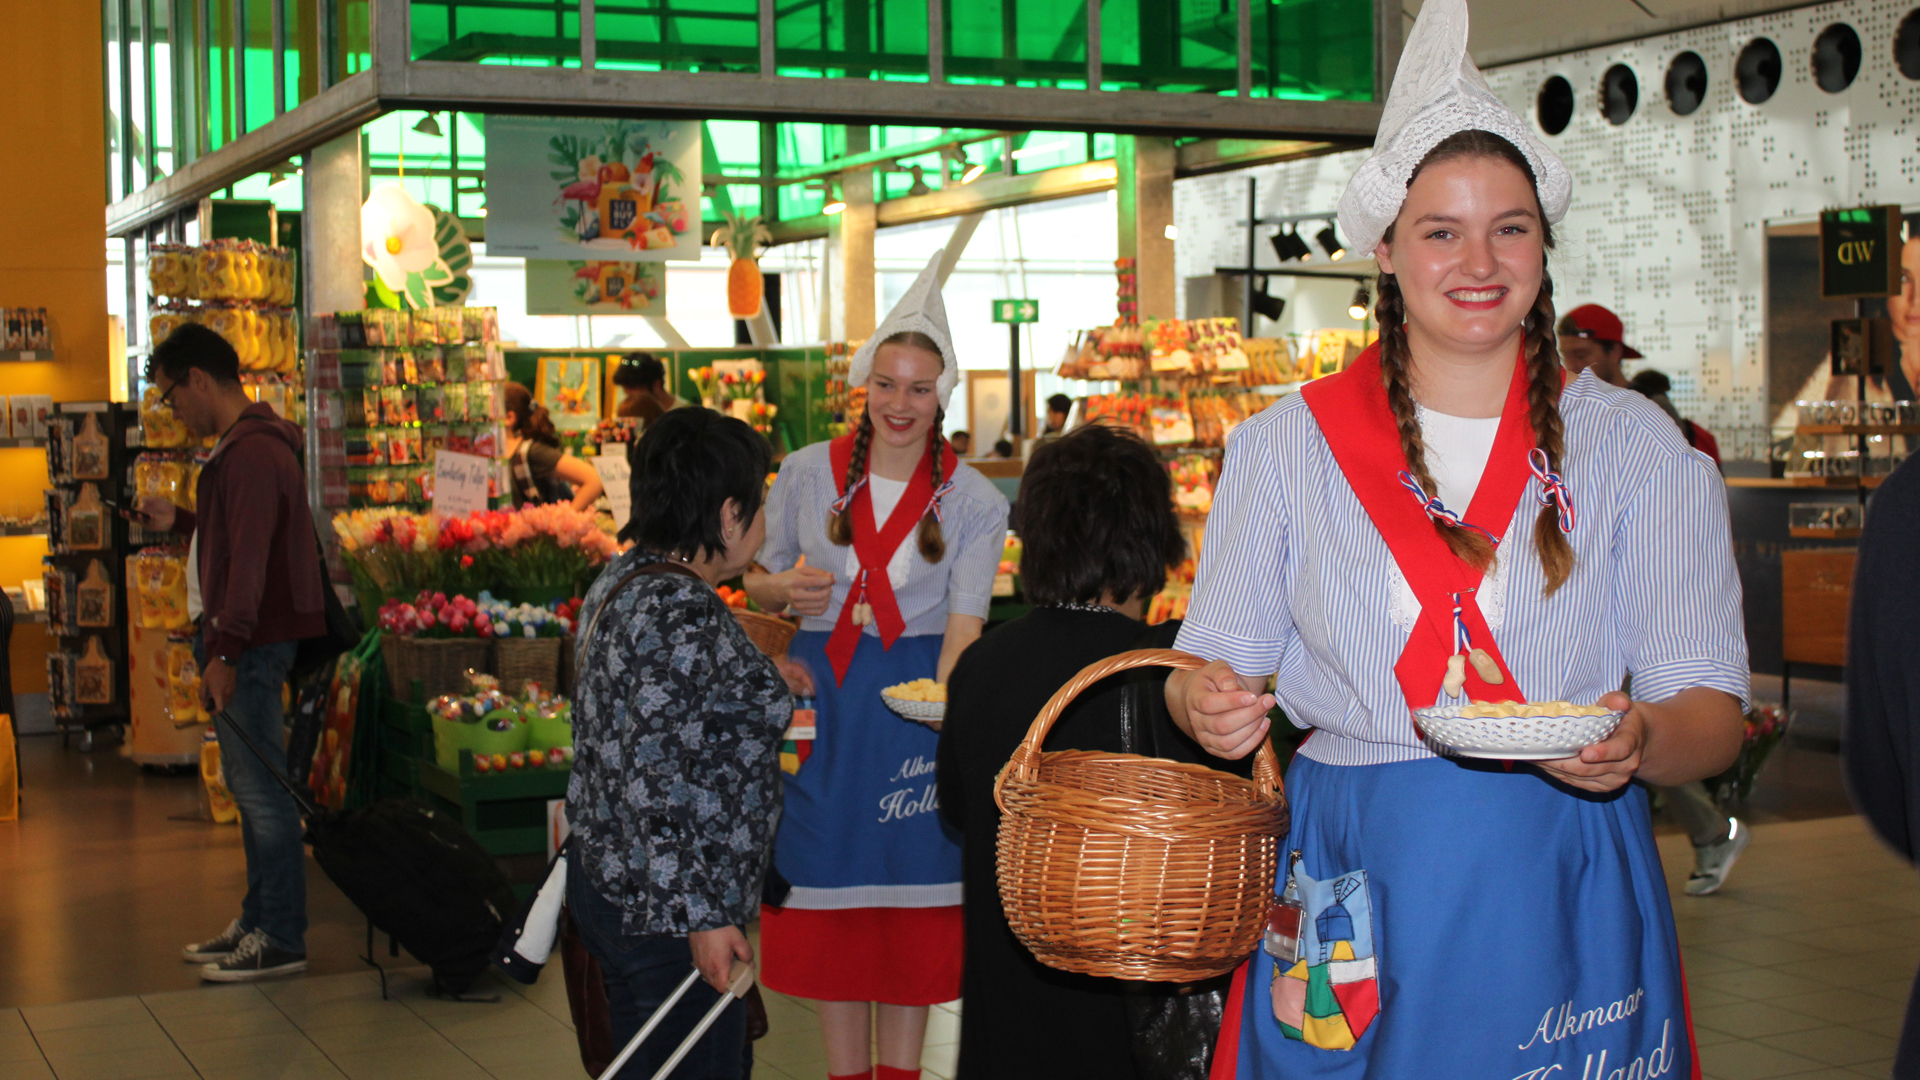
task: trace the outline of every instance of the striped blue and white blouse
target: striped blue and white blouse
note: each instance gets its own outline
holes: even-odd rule
[[[1724,484],[1710,460],[1688,446],[1669,416],[1640,394],[1600,383],[1588,372],[1569,384],[1560,401],[1568,449],[1562,468],[1577,511],[1573,576],[1550,598],[1543,598],[1544,577],[1532,543],[1539,506],[1539,481],[1530,479],[1501,546],[1499,565],[1481,585],[1477,598],[1509,668],[1528,700],[1592,703],[1631,673],[1635,698],[1658,702],[1692,686],[1712,687],[1748,700],[1750,686],[1740,587],[1733,561]],[[1242,676],[1276,675],[1276,694],[1296,725],[1320,729],[1300,750],[1312,760],[1338,765],[1380,764],[1435,756],[1419,739],[1393,668],[1420,612],[1384,541],[1350,489],[1305,400],[1296,393],[1234,431],[1205,537],[1195,592],[1176,647],[1207,658],[1228,660]]]
[[[944,635],[947,615],[956,614],[987,618],[992,588],[1005,543],[1008,503],[999,490],[976,470],[962,462],[953,474],[954,488],[943,500],[945,555],[939,564],[929,564],[918,552],[916,531],[910,532],[891,562],[889,575],[908,636]],[[808,566],[829,570],[835,577],[830,604],[823,616],[802,618],[802,630],[831,631],[835,626],[858,562],[852,559],[853,547],[833,544],[825,535],[829,506],[838,496],[827,441],[807,446],[784,459],[767,501],[767,535],[757,561],[772,573],[792,568],[804,552]],[[878,636],[876,623],[865,626],[864,633]]]

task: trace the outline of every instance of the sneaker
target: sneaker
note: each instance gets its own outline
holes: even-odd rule
[[[226,958],[203,966],[201,976],[202,980],[216,982],[244,982],[300,973],[307,970],[308,962],[304,954],[287,952],[271,945],[262,930],[255,930],[246,934]]]
[[[219,935],[202,942],[185,946],[182,951],[182,957],[185,962],[205,964],[216,962],[227,958],[246,935],[238,919],[234,919]]]
[[[1751,830],[1734,818],[1729,818],[1729,833],[1725,839],[1695,849],[1696,865],[1684,889],[1688,896],[1707,896],[1720,889],[1738,858],[1751,841]]]

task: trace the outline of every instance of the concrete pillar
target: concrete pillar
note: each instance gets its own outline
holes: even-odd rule
[[[364,308],[365,290],[364,264],[360,252],[360,211],[366,192],[360,133],[354,132],[312,149],[305,156],[302,169],[303,191],[303,248],[305,255],[305,294],[309,314]]]
[[[1175,244],[1166,234],[1173,224],[1173,185],[1175,161],[1173,141],[1167,137],[1121,136],[1116,140],[1118,256],[1137,259],[1140,319],[1176,317]]]
[[[830,219],[830,246],[835,247],[836,290],[841,318],[837,340],[850,341],[863,340],[872,335],[877,325],[875,293],[874,238],[877,221],[873,173],[868,169],[857,169],[840,174],[840,195],[847,209]],[[869,128],[862,126],[847,127],[847,155],[864,153],[871,148]]]

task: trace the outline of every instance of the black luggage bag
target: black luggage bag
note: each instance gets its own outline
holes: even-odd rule
[[[294,799],[306,821],[306,837],[322,870],[371,922],[432,969],[436,991],[453,997],[466,992],[487,968],[506,919],[518,909],[512,889],[491,856],[450,815],[412,799],[383,800],[362,808],[337,812],[316,805],[307,793],[289,781],[269,757],[224,711],[215,718],[263,762]]]

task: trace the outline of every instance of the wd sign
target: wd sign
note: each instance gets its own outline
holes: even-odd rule
[[[1822,212],[1821,216],[1822,296],[1826,298],[1885,296],[1900,292],[1901,213],[1898,206],[1879,206]]]

